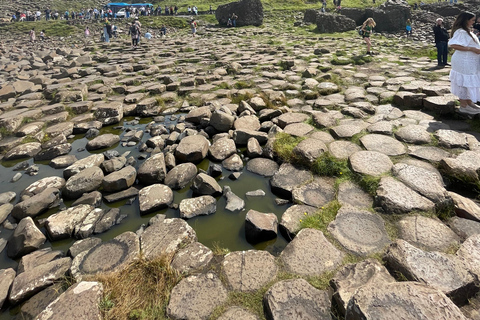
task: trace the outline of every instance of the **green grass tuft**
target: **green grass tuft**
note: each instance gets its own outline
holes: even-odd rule
[[[334,220],[337,214],[337,213],[341,206],[338,201],[335,200],[330,202],[324,206],[320,208],[318,212],[312,215],[307,216],[305,219],[300,220],[301,229],[306,228],[311,228],[320,230],[325,233],[327,233],[328,224]]]
[[[292,152],[296,145],[305,139],[304,137],[295,137],[290,135],[286,133],[279,133],[276,137],[273,147],[274,151],[283,161],[291,163],[295,163],[297,160],[295,156]]]

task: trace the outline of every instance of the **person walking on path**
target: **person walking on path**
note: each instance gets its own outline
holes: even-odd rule
[[[35,34],[35,30],[36,29],[32,28],[29,33],[30,40],[32,43],[35,42],[36,38]]]
[[[448,44],[455,50],[451,60],[452,68],[449,76],[451,83],[451,92],[459,98],[460,106],[459,111],[470,113],[480,113],[480,107],[474,103],[480,100],[480,40],[470,31],[475,21],[475,14],[468,12],[462,12],[457,17],[451,29],[451,38]]]
[[[437,18],[435,26],[433,28],[435,40],[435,45],[437,49],[437,56],[438,66],[441,67],[448,65],[447,61],[448,49],[448,43],[449,37],[448,32],[444,26],[442,18]]]
[[[132,23],[129,29],[129,34],[131,35],[132,43],[132,47],[133,49],[137,48],[140,35],[140,28],[138,24],[134,23]]]
[[[196,36],[197,28],[197,24],[194,18],[192,16],[190,24],[191,28],[192,36],[194,37]]]
[[[361,28],[362,32],[363,30],[363,34],[362,36],[367,46],[367,54],[371,55],[375,54],[374,53],[370,51],[371,47],[371,41],[370,36],[373,31],[373,29],[376,25],[375,21],[370,17],[364,22]]]
[[[410,34],[411,37],[412,33],[412,25],[410,19],[407,19],[406,24],[406,33],[407,39]]]

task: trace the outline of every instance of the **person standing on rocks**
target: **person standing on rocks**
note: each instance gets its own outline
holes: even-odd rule
[[[192,36],[195,37],[197,30],[197,24],[194,18],[192,16],[190,24],[191,28]]]
[[[375,54],[374,53],[370,51],[371,47],[371,41],[370,36],[373,31],[373,29],[376,25],[375,21],[370,17],[364,22],[361,28],[362,32],[363,30],[363,34],[362,36],[367,46],[367,54],[371,55]]]
[[[458,15],[451,30],[451,38],[448,44],[455,50],[451,60],[452,68],[449,76],[451,83],[451,92],[459,98],[460,106],[460,111],[480,113],[480,107],[475,104],[480,98],[480,40],[470,31],[475,21],[475,14],[468,12],[463,12]]]
[[[132,47],[133,49],[137,48],[140,35],[140,28],[138,24],[134,23],[132,23],[129,29],[129,34],[131,35],[132,43]]]
[[[435,40],[435,45],[437,49],[437,56],[438,66],[441,67],[448,65],[447,61],[448,49],[448,43],[449,37],[448,32],[444,26],[442,18],[437,18],[435,26],[433,28]]]
[[[232,13],[231,19],[233,27],[236,27],[236,22],[238,18],[238,16],[234,13]]]
[[[406,33],[407,39],[410,34],[411,37],[412,33],[412,25],[410,19],[407,19],[406,24]]]
[[[35,30],[36,29],[32,28],[29,33],[30,40],[32,43],[35,42],[36,38],[35,34]]]

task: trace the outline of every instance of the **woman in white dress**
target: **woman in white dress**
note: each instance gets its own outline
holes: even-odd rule
[[[475,15],[469,12],[463,12],[456,18],[451,31],[451,38],[447,44],[455,50],[451,60],[452,68],[450,72],[451,92],[459,98],[460,106],[463,111],[480,113],[480,107],[474,103],[480,100],[480,43],[477,37],[472,33],[471,29],[475,21]]]

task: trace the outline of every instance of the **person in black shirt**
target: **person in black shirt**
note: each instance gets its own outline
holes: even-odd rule
[[[449,65],[447,62],[448,47],[448,43],[449,37],[448,32],[443,25],[443,18],[438,18],[434,27],[433,28],[435,38],[435,42],[437,49],[437,56],[438,66],[444,66]]]

